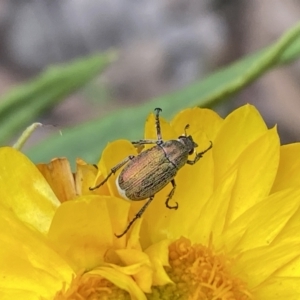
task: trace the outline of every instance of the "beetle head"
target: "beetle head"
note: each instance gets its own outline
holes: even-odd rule
[[[184,144],[189,154],[190,155],[194,153],[194,149],[199,146],[194,142],[194,141],[191,135],[187,136],[186,130],[189,128],[189,124],[188,123],[185,127],[184,131],[184,135],[179,136],[178,139],[180,142]]]

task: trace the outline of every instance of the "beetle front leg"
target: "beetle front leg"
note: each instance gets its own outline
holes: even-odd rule
[[[170,209],[175,209],[175,211],[178,207],[178,203],[176,202],[175,201],[176,205],[175,206],[171,206],[170,207],[169,202],[173,196],[176,188],[176,184],[174,178],[173,180],[172,178],[171,183],[173,187],[170,193],[169,193],[165,203],[166,207]]]
[[[186,163],[190,165],[194,165],[195,163],[199,161],[199,160],[206,152],[212,148],[213,144],[210,140],[210,146],[206,149],[203,151],[199,153],[196,153],[196,155],[194,159],[195,160],[187,160],[187,162]]]
[[[190,165],[194,165],[195,163],[199,161],[199,160],[202,156],[204,154],[200,153],[196,153],[196,155],[194,159],[195,160],[187,160],[187,162],[186,163]]]
[[[115,234],[116,237],[119,238],[126,234],[136,220],[142,216],[146,209],[152,201],[154,197],[155,196],[151,196],[148,200],[135,216],[128,224],[125,230],[122,234],[119,235]]]
[[[111,170],[111,171],[103,181],[97,185],[93,187],[89,187],[89,190],[92,191],[98,188],[104,184],[109,179],[111,175],[116,173],[119,169],[135,157],[131,155],[130,155],[114,167]]]

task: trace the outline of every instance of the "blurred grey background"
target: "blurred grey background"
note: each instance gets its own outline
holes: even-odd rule
[[[32,78],[52,64],[70,61],[75,58],[114,48],[119,49],[120,59],[109,68],[105,73],[79,92],[71,96],[38,120],[44,123],[56,124],[61,128],[104,115],[117,108],[135,105],[153,97],[174,91],[247,54],[260,49],[275,41],[286,30],[297,23],[300,18],[300,1],[287,0],[113,0],[0,0],[0,96],[19,84]],[[272,71],[224,105],[218,108],[221,114],[225,115],[236,107],[246,103],[254,103],[271,126],[278,124],[282,142],[300,141],[300,84],[300,62],[290,66]]]

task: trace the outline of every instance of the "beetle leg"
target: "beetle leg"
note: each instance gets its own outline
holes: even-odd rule
[[[156,140],[148,140],[144,139],[146,140],[133,141],[131,142],[138,151],[139,153],[144,149],[144,145],[147,144],[160,144],[160,142]]]
[[[162,141],[161,130],[160,126],[159,113],[163,110],[160,108],[155,108],[156,114],[156,127],[157,135],[157,139],[159,142]]]
[[[136,220],[141,217],[143,213],[144,213],[146,209],[152,201],[154,197],[155,196],[151,196],[141,209],[140,209],[133,219],[129,222],[125,230],[122,234],[119,235],[115,234],[116,237],[119,238],[126,234]]]
[[[187,160],[187,162],[186,163],[190,165],[192,165],[196,163],[206,152],[212,148],[213,144],[210,140],[210,146],[206,149],[203,151],[199,153],[196,153],[194,160]]]
[[[175,209],[175,211],[178,207],[178,205],[177,201],[175,206],[171,206],[170,207],[169,202],[173,196],[176,188],[176,184],[174,178],[173,180],[172,178],[171,183],[173,187],[170,193],[169,193],[165,203],[166,207],[170,209]]]
[[[138,145],[136,146],[147,144],[157,144],[157,140],[144,139],[145,140],[132,141],[131,143],[134,145]]]
[[[109,179],[111,175],[115,174],[119,169],[135,157],[131,155],[130,155],[114,167],[111,170],[111,171],[104,180],[97,185],[93,187],[89,187],[89,190],[93,191],[94,190],[98,188],[104,184]]]
[[[162,142],[161,130],[160,126],[159,113],[163,110],[159,108],[155,108],[156,114],[156,126],[157,136],[157,140],[149,139],[144,139],[136,141],[134,141],[130,142],[134,145],[138,145],[136,146],[147,144],[161,144]]]
[[[203,153],[196,153],[196,155],[194,159],[195,160],[187,160],[187,162],[186,163],[190,165],[194,165],[197,161],[198,163],[198,160],[202,157]]]

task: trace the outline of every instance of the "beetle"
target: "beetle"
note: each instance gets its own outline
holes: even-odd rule
[[[172,189],[168,195],[165,204],[167,208],[176,210],[179,207],[176,201],[174,206],[169,203],[176,189],[175,177],[177,173],[185,164],[194,165],[206,152],[212,148],[212,143],[210,140],[210,146],[202,152],[198,153],[194,150],[198,145],[194,141],[191,135],[187,135],[186,131],[190,125],[186,125],[184,129],[184,135],[179,136],[177,140],[169,140],[165,141],[162,139],[159,116],[162,109],[156,108],[155,124],[157,135],[157,140],[145,139],[131,142],[133,145],[140,146],[151,144],[156,145],[151,148],[141,152],[136,156],[129,156],[112,168],[107,176],[102,182],[95,186],[88,189],[95,190],[101,186],[114,174],[125,165],[126,165],[120,173],[116,180],[116,184],[119,194],[125,198],[134,201],[149,199],[128,224],[125,230],[120,234],[115,236],[119,238],[126,234],[136,220],[141,217],[144,212],[154,198],[155,194],[164,188],[167,184],[172,183]],[[194,160],[189,160],[188,157],[195,153]]]

